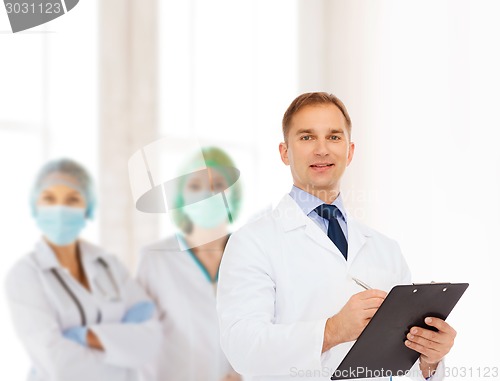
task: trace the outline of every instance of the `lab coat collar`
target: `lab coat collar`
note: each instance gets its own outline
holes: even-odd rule
[[[273,211],[273,216],[280,221],[283,228],[285,232],[293,230],[306,225],[309,219],[302,210],[292,197],[286,193],[279,203]]]
[[[84,260],[89,263],[92,262],[99,260],[105,260],[104,254],[105,254],[104,250],[103,249],[84,240],[79,239],[78,242],[81,254],[82,254],[82,261]]]
[[[43,270],[50,270],[56,268],[62,268],[55,254],[51,248],[48,244],[44,239],[40,239],[37,243],[35,247],[34,257],[39,266]],[[78,242],[80,250],[82,254],[82,261],[88,262],[92,262],[97,260],[102,257],[102,251],[98,247],[80,239]]]
[[[303,211],[305,215],[309,216],[309,214],[319,206],[326,203],[324,201],[309,193],[293,185],[291,190],[289,194]],[[337,197],[331,205],[335,205],[338,209],[342,215],[342,219],[346,220],[346,212],[343,203],[342,199],[342,195],[339,193]]]
[[[285,232],[288,232],[301,227],[305,226],[305,232],[312,240],[326,249],[333,252],[343,259],[343,255],[328,237],[302,210],[289,194],[286,194],[280,202],[273,212],[274,217],[278,219]],[[348,256],[347,265],[351,264],[365,243],[367,238],[371,236],[371,232],[366,228],[353,219],[352,220],[347,212],[346,215],[347,223],[349,232],[348,239]]]
[[[40,239],[35,246],[34,257],[39,267],[43,270],[48,270],[61,267],[61,266],[55,254],[51,248],[48,244],[44,239]]]

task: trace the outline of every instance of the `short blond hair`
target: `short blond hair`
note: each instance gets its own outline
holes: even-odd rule
[[[288,134],[291,124],[294,115],[305,106],[334,104],[342,113],[345,119],[348,133],[350,140],[352,124],[347,109],[342,101],[334,95],[324,92],[311,92],[302,94],[295,98],[286,111],[283,117],[282,124],[283,136],[286,143],[288,140]]]

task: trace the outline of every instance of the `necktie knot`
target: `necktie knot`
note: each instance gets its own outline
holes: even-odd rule
[[[341,218],[342,214],[338,208],[335,205],[323,204],[314,209],[318,215],[328,220],[336,219]]]

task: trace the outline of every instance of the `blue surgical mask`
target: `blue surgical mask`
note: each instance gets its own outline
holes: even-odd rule
[[[51,242],[59,246],[64,246],[70,244],[76,240],[81,231],[85,226],[85,208],[77,208],[57,205],[55,206],[43,206],[37,207],[36,215],[35,217],[37,225],[41,230],[46,238]]]
[[[229,221],[228,213],[221,192],[214,195],[209,191],[201,191],[199,192],[185,192],[184,198],[187,203],[194,202],[183,207],[183,211],[193,223],[193,224],[203,228],[210,229]]]

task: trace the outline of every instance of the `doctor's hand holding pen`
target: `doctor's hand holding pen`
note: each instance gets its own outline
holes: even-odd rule
[[[388,294],[384,291],[373,289],[358,279],[352,279],[365,290],[352,296],[340,312],[328,319],[325,328],[323,348],[324,352],[337,345],[346,342],[357,340],[360,335],[383,302]],[[425,324],[437,328],[437,332],[419,327],[412,327],[406,337],[405,344],[408,348],[412,349],[421,354],[420,359],[420,368],[425,378],[431,377],[436,370],[438,365],[450,351],[453,346],[456,332],[449,324],[440,318],[432,317],[426,317]]]
[[[457,332],[445,321],[436,317],[427,317],[424,322],[429,326],[436,328],[438,332],[418,327],[412,327],[406,337],[405,344],[408,348],[412,349],[420,354],[420,368],[424,377],[428,378],[432,376],[439,364],[450,351],[454,344]],[[356,278],[352,278],[355,282],[366,290],[372,289],[368,285]]]
[[[325,328],[323,347],[322,352],[326,351],[333,347],[342,343],[356,340],[367,325],[385,299],[387,292],[380,290],[370,289],[353,295],[340,311],[340,312],[328,319]]]

